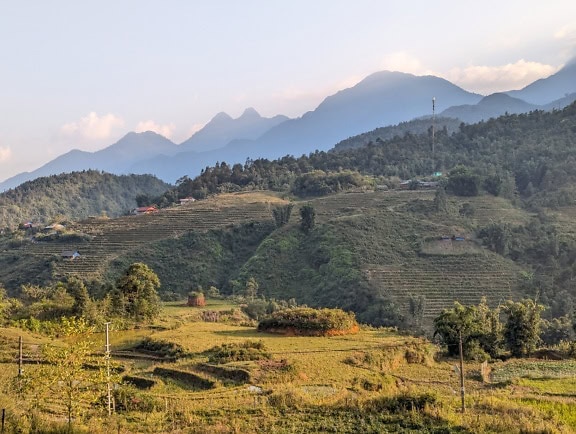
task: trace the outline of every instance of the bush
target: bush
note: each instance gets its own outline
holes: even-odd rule
[[[275,312],[261,321],[258,326],[258,331],[284,332],[293,332],[297,334],[308,335],[316,335],[339,334],[350,333],[358,331],[358,324],[353,313],[345,312],[340,309],[317,309],[300,307]]]

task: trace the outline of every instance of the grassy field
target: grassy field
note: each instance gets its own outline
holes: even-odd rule
[[[491,381],[484,383],[479,375],[480,365],[466,364],[466,413],[460,413],[459,377],[453,368],[457,361],[438,358],[435,347],[425,340],[397,334],[394,330],[365,328],[355,335],[328,337],[291,337],[258,333],[240,312],[239,307],[221,300],[211,300],[204,308],[187,307],[183,301],[166,304],[161,317],[154,325],[127,331],[111,331],[113,362],[123,369],[121,377],[150,380],[151,387],[121,386],[129,402],[108,419],[102,404],[85,406],[82,415],[73,424],[75,432],[148,432],[237,433],[350,432],[422,432],[565,433],[576,432],[575,361],[512,360],[491,364]],[[56,396],[33,406],[29,396],[21,396],[9,387],[17,372],[17,364],[4,360],[0,367],[0,406],[8,411],[8,432],[16,432],[19,425],[25,433],[33,410],[45,432],[65,432],[65,414]],[[218,345],[242,344],[248,341],[262,343],[270,359],[209,364],[207,351]],[[187,357],[174,361],[161,361],[134,348],[146,337],[180,345],[189,353]],[[22,331],[2,328],[2,352],[16,356],[14,344]],[[47,338],[25,334],[25,348],[49,342]],[[201,319],[205,312],[220,312],[219,322],[206,322]],[[93,337],[98,343],[95,351],[102,353],[104,334],[96,333]],[[25,365],[26,372],[33,373],[37,365]],[[55,339],[59,345],[65,345],[67,340]]]

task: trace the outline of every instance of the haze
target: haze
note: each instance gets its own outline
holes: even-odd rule
[[[573,0],[542,2],[531,1],[433,2],[333,1],[225,1],[19,2],[0,0],[0,51],[3,60],[0,70],[0,181],[23,171],[31,170],[73,148],[92,151],[108,146],[130,131],[155,131],[180,144],[221,110],[236,118],[247,107],[253,107],[264,116],[283,114],[295,118],[314,108],[327,96],[354,84],[375,71],[390,70],[441,76],[470,91],[486,94],[519,88],[555,72],[576,54],[576,4]]]

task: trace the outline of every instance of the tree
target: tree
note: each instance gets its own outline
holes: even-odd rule
[[[509,225],[504,223],[498,223],[494,222],[478,231],[478,236],[489,249],[503,256],[507,254],[510,242],[509,240],[511,231]]]
[[[511,352],[512,356],[517,357],[529,356],[536,348],[540,341],[540,333],[541,321],[540,312],[544,310],[543,306],[530,299],[526,299],[519,302],[508,301],[502,310],[507,314],[507,319],[504,329],[504,336],[507,347]]]
[[[4,321],[9,304],[8,299],[7,301],[6,291],[3,286],[0,285],[0,323],[1,325]]]
[[[301,224],[301,228],[303,232],[308,233],[314,228],[315,224],[315,210],[313,206],[308,203],[300,208]]]
[[[72,309],[73,315],[80,316],[85,316],[90,302],[90,298],[86,287],[83,281],[77,277],[71,275],[67,280],[65,287],[67,291],[74,299],[74,303]]]
[[[499,314],[498,310],[491,310],[483,299],[479,306],[465,306],[455,301],[453,308],[444,310],[434,321],[435,331],[433,336],[439,336],[447,347],[448,355],[455,356],[460,352],[458,347],[460,336],[462,337],[464,357],[468,359],[485,359],[498,354],[500,347],[501,326],[498,318]]]
[[[467,168],[463,166],[458,166],[449,173],[447,189],[457,196],[476,196],[479,194],[480,178],[474,174]]]
[[[250,277],[247,281],[245,287],[245,292],[246,296],[252,300],[256,297],[258,293],[259,285],[255,278],[254,277]]]
[[[447,196],[445,189],[443,187],[439,187],[436,191],[433,204],[434,204],[434,208],[435,212],[442,214],[447,214],[449,211]]]
[[[566,315],[565,316],[554,318],[550,321],[542,320],[541,327],[542,331],[540,336],[542,341],[547,345],[556,345],[564,341],[566,342],[574,340],[574,332],[570,316]]]
[[[125,311],[130,317],[136,320],[150,320],[155,318],[160,312],[160,303],[157,290],[160,286],[160,282],[158,276],[145,263],[133,263],[119,279],[116,284],[124,299]]]
[[[104,356],[94,356],[95,343],[92,338],[93,330],[84,319],[77,319],[71,318],[62,320],[62,333],[71,343],[67,345],[58,345],[48,344],[43,347],[42,352],[44,363],[26,371],[23,377],[17,377],[18,389],[27,395],[33,407],[48,405],[52,413],[57,406],[63,406],[65,410],[68,424],[68,432],[72,432],[72,422],[81,416],[82,412],[91,405],[95,404],[102,395],[105,388]]]
[[[273,215],[276,225],[278,228],[287,224],[290,218],[293,206],[294,204],[290,203],[285,205],[277,207],[272,210]]]

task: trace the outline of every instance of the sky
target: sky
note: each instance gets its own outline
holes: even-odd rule
[[[253,107],[264,117],[282,114],[295,118],[315,108],[327,96],[354,85],[373,72],[388,70],[443,77],[467,90],[486,95],[498,91],[519,89],[536,80],[553,74],[576,55],[576,2],[572,0],[397,1],[389,0],[83,0],[0,0],[0,181],[21,172],[33,170],[71,149],[96,151],[112,144],[131,131],[155,131],[180,144],[221,111],[238,118],[246,107]]]

